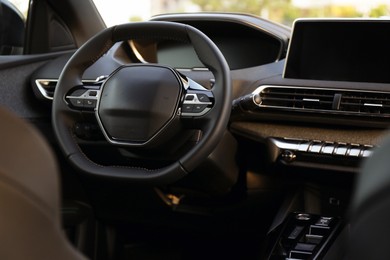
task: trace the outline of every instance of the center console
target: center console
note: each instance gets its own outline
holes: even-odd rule
[[[343,223],[341,218],[332,216],[325,216],[296,212],[298,213],[290,213],[283,223],[276,228],[271,234],[270,232],[271,242],[268,251],[267,259],[274,260],[291,260],[322,259],[326,257],[329,259],[335,258],[329,256],[332,247],[339,242],[335,242],[343,228]]]

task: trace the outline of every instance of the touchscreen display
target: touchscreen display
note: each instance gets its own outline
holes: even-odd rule
[[[294,25],[293,32],[289,48],[284,74],[284,78],[341,81],[390,83],[390,20],[364,20],[354,19],[336,20],[332,19],[326,20],[297,20]]]

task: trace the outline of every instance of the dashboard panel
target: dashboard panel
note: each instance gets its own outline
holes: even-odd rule
[[[240,69],[262,65],[274,62],[280,59],[281,46],[278,40],[256,30],[248,27],[230,22],[215,22],[211,23],[205,22],[192,22],[191,25],[199,29],[211,38],[224,55],[229,65],[232,70]],[[170,65],[176,68],[184,68],[188,69],[205,67],[199,60],[193,48],[188,44],[172,41],[165,41],[157,44],[157,62]]]
[[[301,168],[322,169],[352,172],[356,172],[364,158],[367,158],[387,133],[386,129],[390,124],[390,88],[388,59],[390,53],[387,47],[389,41],[388,34],[384,33],[390,30],[389,20],[372,19],[302,19],[295,22],[285,64],[284,74],[276,75],[259,81],[258,85],[253,85],[250,92],[236,99],[233,103],[233,111],[231,129],[235,134],[266,144],[271,162],[291,166],[297,166]]]
[[[293,39],[288,53],[287,48],[291,31],[289,29],[251,16],[232,14],[176,14],[153,17],[157,21],[173,21],[193,25],[212,38],[222,51],[230,66],[233,84],[233,105],[231,118],[230,131],[239,137],[266,144],[277,156],[273,158],[275,162],[289,157],[283,152],[294,152],[300,154],[291,165],[305,166],[309,159],[311,167],[336,167],[345,169],[345,165],[339,165],[347,163],[347,171],[355,171],[361,158],[367,157],[372,149],[379,143],[384,133],[383,129],[389,125],[390,109],[390,99],[389,84],[343,81],[329,73],[329,78],[294,78],[290,75],[283,75],[284,66],[286,62],[302,61],[302,49],[293,46],[300,46],[303,40],[308,41],[323,54],[327,45],[308,39],[312,34],[304,34]],[[157,62],[173,66],[185,75],[208,87],[213,74],[205,70],[191,47],[184,43],[172,41],[148,42],[130,40],[116,45],[105,55],[86,71],[83,79],[87,82],[107,74],[124,64],[142,62]],[[70,55],[49,63],[36,72],[31,82],[40,82],[36,79],[47,79],[55,82]],[[376,30],[381,30],[390,23],[377,21],[372,23]],[[326,75],[328,73],[318,56],[313,56]],[[311,158],[325,158],[320,165],[313,163]],[[353,22],[354,27],[367,26],[367,22]],[[324,22],[312,22],[304,20],[314,28]],[[331,46],[333,51],[340,53],[336,46],[341,47],[340,42]],[[370,51],[374,45],[365,44],[359,48],[366,46]],[[303,144],[308,144],[306,151],[299,148]],[[258,96],[257,102],[253,103],[253,96]],[[350,24],[343,20],[341,24]],[[300,65],[308,69],[307,64]],[[340,71],[343,65],[338,63]],[[39,96],[42,92],[34,91]],[[332,24],[338,22],[331,19]],[[299,163],[304,157],[306,161]],[[242,104],[248,101],[252,104]],[[294,29],[301,28],[295,25]]]

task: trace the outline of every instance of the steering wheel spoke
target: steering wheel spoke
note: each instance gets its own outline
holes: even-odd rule
[[[181,117],[185,118],[192,117],[201,117],[208,113],[213,107],[215,100],[214,93],[210,90],[204,88],[192,80],[188,79],[189,85],[184,96],[184,99],[181,106]]]
[[[68,103],[70,108],[77,110],[86,111],[94,111],[96,108],[97,103],[99,95],[100,95],[100,89],[98,88],[74,88],[76,89],[72,89],[68,95],[66,95],[66,100]]]

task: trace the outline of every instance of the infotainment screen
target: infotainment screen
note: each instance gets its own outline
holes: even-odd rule
[[[359,82],[390,83],[390,20],[374,19],[361,20],[357,19],[304,19],[295,21],[284,72],[284,78]]]

